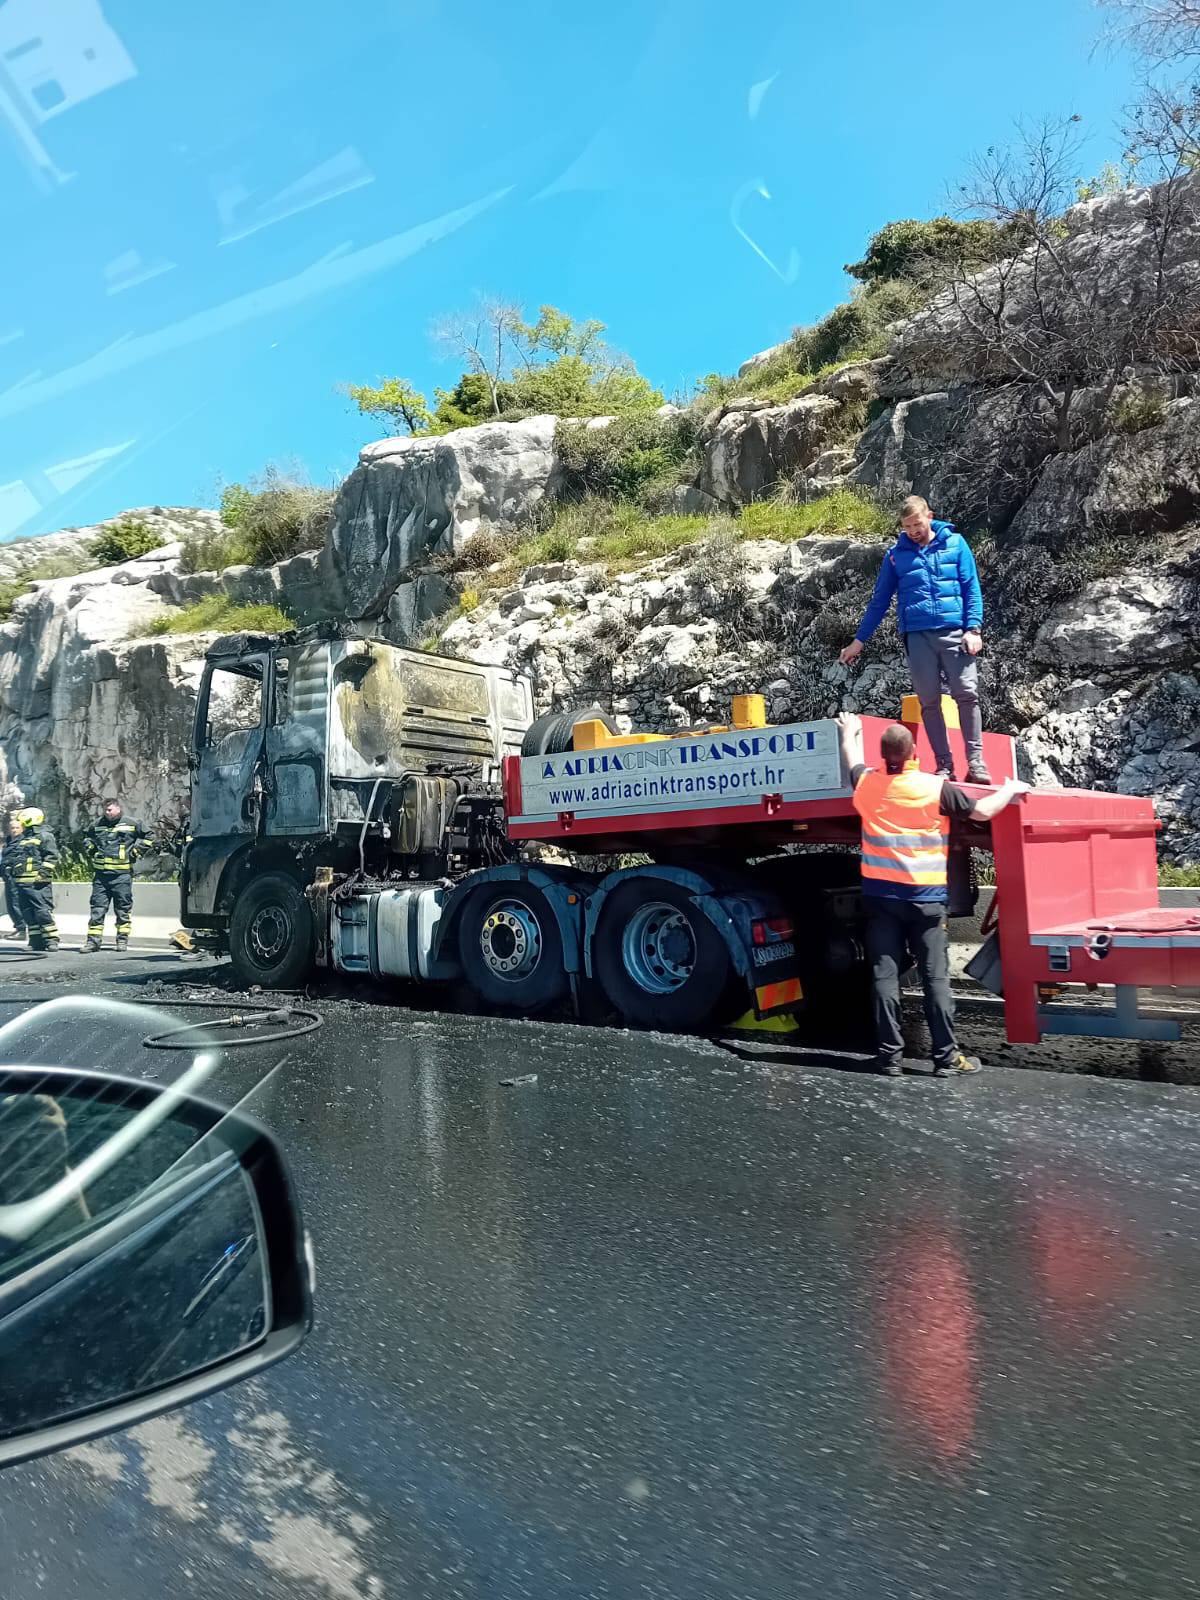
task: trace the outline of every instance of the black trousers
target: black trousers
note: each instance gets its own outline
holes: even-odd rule
[[[26,925],[18,903],[18,897],[14,887],[11,886],[5,877],[3,881],[5,910],[12,921],[16,932],[23,935],[26,930]]]
[[[15,892],[16,910],[28,928],[30,946],[41,947],[47,939],[57,940],[58,932],[54,919],[53,886],[49,883],[38,883],[26,884],[18,882],[12,885]]]
[[[867,915],[866,937],[874,990],[874,1020],[880,1057],[897,1059],[904,1053],[901,1020],[900,973],[907,967],[909,954],[918,966],[935,1066],[952,1065],[958,1053],[954,1024],[954,1004],[950,986],[945,903],[912,901],[868,894],[863,897]]]
[[[99,869],[95,872],[90,899],[88,937],[98,939],[102,938],[105,919],[110,902],[113,906],[117,937],[128,937],[131,930],[133,895],[131,872]]]

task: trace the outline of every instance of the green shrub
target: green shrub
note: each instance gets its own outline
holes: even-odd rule
[[[822,378],[851,363],[879,356],[887,349],[889,325],[915,312],[925,301],[917,286],[902,280],[873,282],[855,291],[855,295],[812,326],[795,329],[787,342],[742,378],[725,378],[711,373],[700,386],[694,408],[703,414],[736,398],[753,397],[781,405],[803,393]]]
[[[795,329],[790,342],[796,369],[816,374],[823,368],[852,359],[863,359],[882,354],[886,348],[888,327],[894,322],[915,312],[924,302],[925,297],[917,286],[904,280],[884,280],[855,291],[853,296],[811,327]]]
[[[1153,389],[1132,386],[1124,389],[1115,397],[1110,409],[1111,425],[1118,431],[1132,434],[1160,424],[1166,419],[1166,401],[1161,392]]]
[[[92,858],[85,846],[83,834],[73,834],[63,838],[60,834],[58,842],[59,848],[58,859],[53,872],[54,880],[58,882],[91,882],[95,871]]]
[[[877,505],[850,489],[840,489],[805,504],[793,505],[770,501],[756,502],[744,508],[740,516],[743,537],[790,542],[815,534],[853,534],[863,538],[882,539],[891,537],[895,531],[895,519]]]
[[[245,537],[234,528],[224,527],[218,529],[189,532],[183,536],[180,565],[184,573],[209,572],[220,572],[229,566],[251,564],[251,553]]]
[[[563,498],[570,499],[593,495],[615,500],[646,500],[650,495],[661,494],[679,480],[682,467],[694,457],[696,442],[695,421],[686,414],[661,419],[652,412],[635,412],[598,427],[575,421],[559,421],[556,430],[556,446],[564,476]]]
[[[308,485],[280,473],[276,467],[270,467],[250,485],[230,484],[222,491],[220,512],[223,522],[240,536],[249,564],[267,567],[304,551],[318,548],[324,543],[336,492]]]
[[[115,566],[133,560],[166,543],[164,536],[140,520],[122,519],[107,525],[89,542],[89,552],[99,567]]]
[[[905,219],[888,223],[870,238],[864,258],[843,268],[852,277],[866,284],[900,280],[925,286],[950,269],[980,267],[1013,254],[1021,245],[1013,228],[985,220],[960,222],[944,215],[927,220]]]
[[[224,594],[214,594],[185,607],[154,619],[133,636],[156,636],[213,632],[240,632],[280,633],[294,627],[294,620],[278,607],[270,604],[239,604]]]

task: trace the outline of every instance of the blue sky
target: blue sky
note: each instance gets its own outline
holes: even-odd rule
[[[724,0],[453,0],[254,0],[165,6],[142,0],[6,0],[0,7],[0,201],[7,224],[0,260],[0,538],[93,521],[140,504],[215,504],[218,482],[246,479],[272,461],[334,483],[374,431],[335,386],[404,374],[429,391],[456,376],[430,345],[429,322],[487,292],[605,320],[611,339],[669,394],[740,361],[832,307],[851,287],[840,269],[887,219],[937,214],[970,153],[1011,136],[1016,118],[1078,112],[1086,142],[1080,166],[1093,171],[1111,154],[1133,71],[1128,60],[1093,49],[1100,20],[1091,0],[1009,0],[1003,10],[956,0],[760,0],[739,10]]]

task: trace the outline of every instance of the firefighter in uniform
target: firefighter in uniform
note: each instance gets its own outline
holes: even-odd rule
[[[37,950],[57,950],[59,938],[54,916],[52,873],[57,861],[57,847],[52,831],[45,826],[44,812],[32,807],[17,812],[22,828],[21,836],[10,840],[4,852],[4,868],[7,879],[15,894],[15,907],[29,931],[29,948]]]
[[[3,882],[5,910],[13,923],[12,931],[2,933],[4,938],[24,940],[27,936],[27,929],[18,906],[16,891],[11,882],[9,848],[22,836],[23,830],[18,814],[14,809],[9,815],[7,833],[3,850],[0,854],[0,878]]]
[[[910,730],[899,723],[886,728],[880,741],[881,768],[867,768],[863,759],[861,718],[848,713],[838,717],[842,755],[853,790],[853,804],[862,824],[861,867],[867,950],[872,972],[878,1070],[891,1078],[902,1076],[903,1039],[901,1028],[900,976],[912,958],[918,968],[933,1051],[934,1076],[944,1078],[978,1071],[981,1062],[960,1052],[955,1033],[946,918],[950,818],[956,815],[988,821],[1029,788],[1011,778],[987,794],[974,798],[943,775],[920,771]]]
[[[116,927],[116,949],[120,951],[127,949],[131,926],[133,897],[132,868],[135,859],[146,847],[148,836],[138,823],[124,820],[122,805],[114,798],[105,800],[102,818],[86,833],[86,846],[91,856],[94,871],[86,941],[83,949],[85,953],[98,952],[101,947],[105,919],[110,903],[113,907]]]

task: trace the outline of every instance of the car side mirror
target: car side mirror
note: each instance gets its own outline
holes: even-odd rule
[[[252,1119],[207,1103],[191,1093],[211,1068],[211,1057],[199,1056],[174,1086],[137,1082],[102,1073],[28,1067],[0,1068],[0,1372],[0,1467],[61,1450],[118,1428],[128,1427],[254,1375],[297,1349],[311,1325],[310,1260],[295,1193],[279,1148],[267,1130]]]

